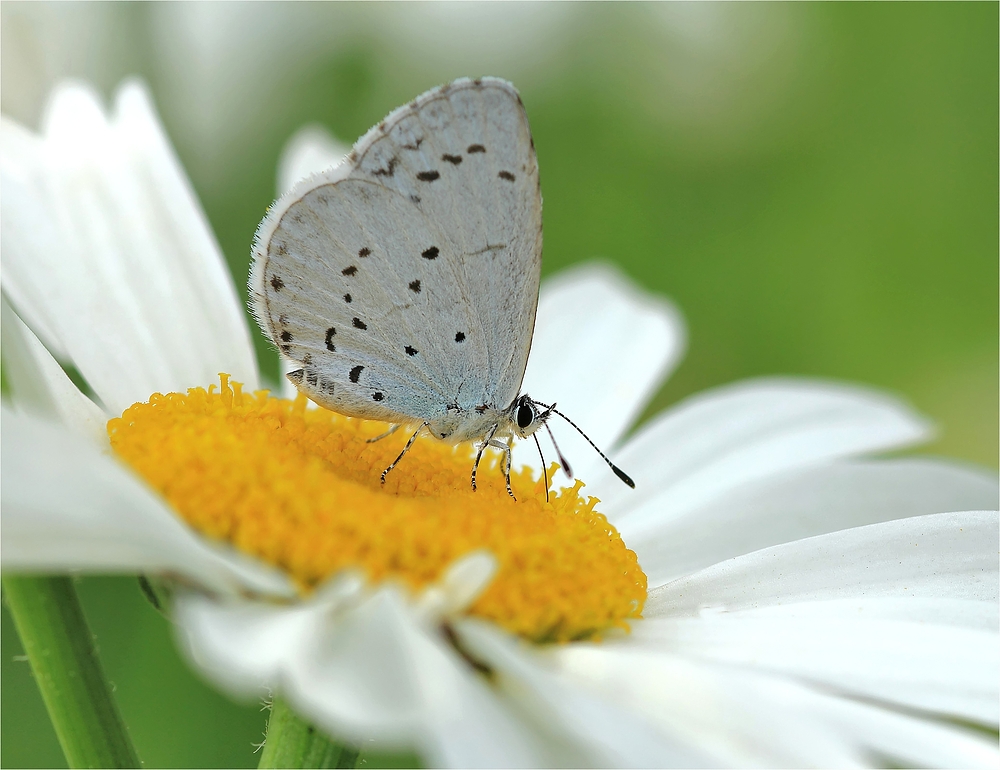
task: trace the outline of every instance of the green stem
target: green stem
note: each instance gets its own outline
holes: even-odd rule
[[[138,768],[141,763],[112,697],[111,687],[104,675],[90,631],[71,580],[67,577],[32,577],[5,575],[2,580],[6,600],[56,733],[70,767]]]
[[[272,703],[265,742],[258,768],[355,768],[358,752],[351,747],[334,742],[295,714],[282,699],[275,698]]]

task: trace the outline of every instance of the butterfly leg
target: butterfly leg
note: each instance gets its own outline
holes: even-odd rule
[[[370,438],[366,440],[366,443],[374,443],[388,437],[396,432],[401,426],[401,424],[395,424],[390,427],[386,432],[375,437]]]
[[[505,467],[504,471],[505,475],[507,490],[510,497],[516,501],[516,497],[512,491],[510,480],[510,473],[512,461],[512,450],[510,440],[506,442],[491,439],[487,445],[504,451]]]
[[[471,478],[471,485],[473,490],[476,491],[476,480],[478,468],[481,460],[482,455],[485,449],[490,443],[500,424],[494,424],[490,430],[479,448],[472,471]]]
[[[421,425],[411,437],[399,455],[382,473],[380,479],[382,484],[384,485],[387,474],[394,468],[409,450],[422,430],[429,424],[425,422]]]

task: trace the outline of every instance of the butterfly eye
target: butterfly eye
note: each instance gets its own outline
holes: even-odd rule
[[[526,429],[533,421],[535,413],[531,406],[526,402],[522,402],[518,409],[516,418],[519,429]]]

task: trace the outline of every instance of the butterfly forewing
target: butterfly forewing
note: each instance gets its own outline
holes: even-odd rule
[[[501,80],[460,81],[430,92],[396,111],[363,138],[343,165],[303,182],[274,206],[258,232],[251,283],[254,312],[282,354],[302,368],[296,384],[322,405],[350,415],[399,421],[434,418],[450,408],[470,409],[483,403],[502,408],[517,396],[526,363],[536,308],[541,252],[541,206],[536,159],[524,110],[514,88]]]

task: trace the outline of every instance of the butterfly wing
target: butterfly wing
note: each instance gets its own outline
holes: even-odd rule
[[[341,166],[303,181],[276,203],[258,229],[250,284],[252,308],[264,332],[296,366],[295,383],[319,404],[352,416],[398,421],[435,419],[451,407],[507,406],[518,393],[527,360],[536,310],[541,254],[541,204],[536,157],[524,109],[514,87],[500,79],[461,80],[423,94],[367,133]]]

